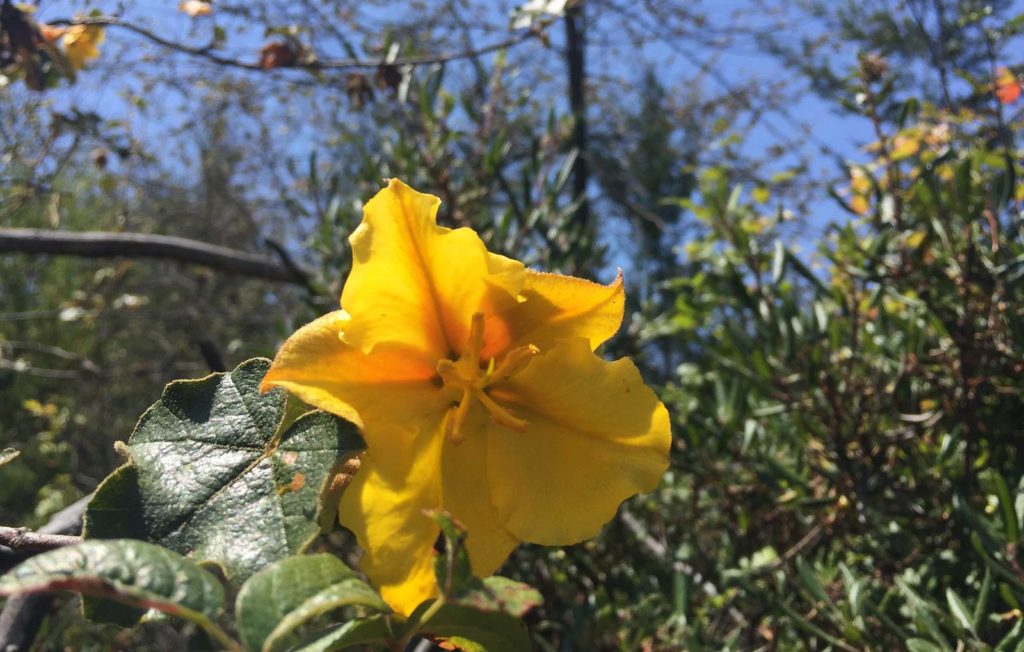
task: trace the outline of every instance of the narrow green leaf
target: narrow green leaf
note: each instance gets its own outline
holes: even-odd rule
[[[796,569],[801,582],[815,600],[823,604],[834,608],[834,605],[828,595],[813,569],[808,565],[802,557],[797,557],[795,560]]]
[[[850,605],[851,616],[856,617],[861,614],[861,608],[865,594],[863,590],[865,580],[856,578],[850,570],[845,564],[840,563],[839,568],[843,578],[843,582],[847,592],[847,599]]]
[[[990,488],[997,496],[1000,504],[1007,541],[1011,544],[1017,544],[1019,540],[1019,526],[1014,501],[1011,497],[1008,486],[1003,476],[994,469],[987,473],[985,479]]]
[[[938,610],[933,604],[927,603],[901,578],[897,578],[896,583],[911,609],[914,621],[919,630],[923,630],[932,637],[933,641],[942,645],[942,649],[950,649],[945,643],[945,637],[934,616],[934,612]]]
[[[837,638],[816,625],[783,601],[779,601],[774,605],[779,608],[792,620],[793,624],[809,633],[822,639],[837,648],[850,652],[858,652],[856,648]]]
[[[988,613],[988,605],[993,583],[992,578],[992,570],[986,566],[985,573],[972,616],[972,626],[976,631],[982,628],[984,620]]]
[[[977,639],[977,634],[974,629],[970,612],[960,597],[951,589],[947,588],[945,594],[950,611],[958,625],[971,635],[975,639]]]
[[[239,631],[245,650],[280,650],[287,636],[316,616],[346,606],[360,606],[383,612],[389,609],[377,593],[340,560],[329,553],[291,557],[278,562],[253,575],[241,588],[236,601],[236,616]]]
[[[1018,619],[1014,626],[1002,639],[995,648],[995,652],[1010,652],[1011,650],[1020,651],[1024,637],[1024,620]]]
[[[907,649],[911,652],[942,652],[943,649],[925,639],[917,638],[911,638],[906,641]]]
[[[279,389],[261,395],[259,385],[268,368],[269,360],[248,360],[232,372],[168,384],[160,400],[142,416],[126,447],[131,465],[118,470],[100,486],[87,511],[85,529],[86,538],[137,537],[157,543],[193,558],[222,564],[229,580],[239,583],[271,562],[299,553],[321,532],[317,519],[322,492],[338,464],[365,447],[354,425],[323,412],[310,412],[292,421],[286,415],[286,394]]]

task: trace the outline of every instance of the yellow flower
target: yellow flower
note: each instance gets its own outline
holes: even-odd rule
[[[569,545],[597,534],[627,496],[654,489],[667,466],[671,434],[668,413],[628,359],[606,362],[593,352],[620,327],[624,301],[621,277],[608,287],[573,277],[528,271],[520,262],[488,252],[476,233],[466,228],[452,230],[435,224],[439,200],[393,180],[365,206],[363,222],[350,238],[354,263],[341,297],[342,310],[323,316],[295,333],[283,344],[261,388],[283,387],[312,404],[360,424],[368,446],[361,468],[341,498],[340,521],[354,532],[365,553],[361,566],[396,612],[406,615],[437,591],[431,562],[439,527],[422,511],[442,508],[466,525],[468,550],[475,575],[492,574],[520,541],[551,545]]]
[[[97,58],[99,54],[98,46],[105,40],[105,31],[103,27],[92,25],[73,25],[67,29],[63,36],[63,42],[65,53],[70,67],[76,71],[82,69],[87,61]]]

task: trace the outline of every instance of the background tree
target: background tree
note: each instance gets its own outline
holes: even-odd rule
[[[635,355],[674,413],[677,444],[662,490],[628,503],[599,539],[562,550],[523,547],[504,570],[541,588],[546,601],[530,623],[539,649],[954,648],[1013,649],[1024,636],[1020,615],[1024,576],[1016,548],[1024,487],[1015,433],[1021,416],[1021,213],[1018,80],[1019,7],[1010,2],[743,3],[734,13],[711,3],[570,2],[571,28],[544,3],[424,2],[401,14],[386,2],[255,2],[182,3],[189,10],[97,4],[95,15],[74,17],[80,6],[45,5],[23,15],[41,36],[15,40],[5,20],[0,95],[0,228],[173,235],[256,254],[294,275],[277,284],[181,262],[0,255],[0,442],[23,453],[1,469],[0,522],[37,525],[84,493],[120,462],[112,448],[166,382],[272,353],[282,337],[335,305],[349,262],[345,237],[359,221],[362,203],[391,175],[442,198],[441,223],[476,228],[491,248],[547,270],[582,272],[607,282],[623,266],[631,296],[626,325],[607,353]],[[42,35],[44,25],[107,31],[94,59],[70,76],[67,39]],[[111,632],[78,622],[66,606],[43,646],[86,631],[103,645]],[[750,74],[740,64],[749,53],[773,62]],[[151,633],[144,629],[125,635],[141,645]]]

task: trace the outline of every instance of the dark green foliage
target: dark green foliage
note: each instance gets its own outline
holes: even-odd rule
[[[309,288],[281,289],[168,264],[0,257],[0,442],[22,452],[0,468],[0,524],[35,524],[94,485],[118,463],[110,448],[167,380],[204,374],[201,339],[233,361],[273,352],[276,342],[317,314],[334,309],[350,262],[346,238],[359,221],[361,205],[392,175],[442,198],[441,224],[475,228],[491,248],[540,268],[611,280],[615,265],[627,264],[628,315],[608,355],[632,354],[667,403],[674,420],[673,464],[658,492],[632,499],[597,539],[562,549],[522,546],[503,570],[540,591],[509,580],[469,578],[457,527],[438,514],[448,539],[436,562],[445,602],[424,604],[411,627],[395,624],[342,564],[324,556],[291,557],[316,531],[314,490],[332,469],[320,464],[296,499],[295,536],[269,536],[264,526],[280,515],[233,504],[184,537],[173,528],[191,509],[154,508],[146,485],[170,468],[176,480],[202,446],[186,437],[173,455],[137,434],[129,443],[133,461],[107,478],[91,508],[90,532],[152,538],[183,552],[225,561],[208,539],[258,546],[257,560],[228,561],[229,575],[249,576],[237,601],[238,632],[250,650],[267,643],[320,651],[403,640],[416,631],[513,647],[525,645],[524,614],[536,649],[1018,650],[1024,643],[1024,564],[1019,549],[1024,506],[1024,384],[1024,270],[1019,103],[999,106],[991,96],[994,69],[1018,66],[1023,21],[1009,1],[871,1],[786,3],[794,28],[744,32],[742,37],[776,54],[877,143],[835,167],[843,180],[828,189],[806,169],[780,176],[744,146],[743,129],[786,103],[736,79],[724,98],[704,97],[703,79],[734,75],[711,61],[683,82],[659,49],[618,86],[595,65],[588,80],[590,142],[585,152],[570,148],[558,42],[527,57],[522,50],[404,71],[381,68],[381,86],[354,70],[369,91],[344,99],[339,77],[324,75],[236,78],[197,66],[206,108],[189,123],[199,160],[190,179],[177,178],[94,113],[67,112],[50,168],[32,169],[37,143],[50,125],[38,100],[0,101],[12,164],[0,173],[1,225],[162,232],[260,251],[265,236],[313,272]],[[693,3],[636,3],[627,10],[588,0],[593,58],[619,38],[648,42],[678,6],[693,20],[660,46],[693,46],[724,35]],[[384,30],[335,28],[346,56],[439,52],[473,36],[449,3],[426,3],[434,12]],[[284,409],[272,394],[272,414],[241,429],[249,450],[205,481],[223,487],[250,480],[265,506],[275,502],[279,452],[304,433],[297,421],[279,445],[273,441]],[[323,7],[301,0],[284,6],[219,2],[214,5],[284,36],[293,22],[304,40]],[[262,150],[283,118],[252,99],[265,94],[290,107],[327,107],[309,127],[317,138]],[[591,221],[582,225],[569,180],[580,155],[593,170]],[[176,408],[173,402],[144,421],[202,420],[194,407]],[[119,156],[108,169],[89,161],[78,138]],[[813,188],[810,212],[790,202],[789,184]],[[322,415],[307,418],[315,431],[337,433]],[[55,631],[76,621],[69,606],[53,622]],[[214,435],[217,456],[228,457],[224,439]],[[812,139],[833,147],[832,134],[815,132]],[[766,15],[784,5],[765,1]]]

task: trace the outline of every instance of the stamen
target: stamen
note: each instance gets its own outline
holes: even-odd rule
[[[488,386],[508,379],[523,370],[540,350],[532,345],[519,347],[507,353],[498,365],[493,357],[488,360],[486,371],[480,368],[480,356],[484,343],[484,314],[473,313],[467,348],[462,357],[456,361],[449,359],[439,360],[436,369],[448,398],[452,399],[461,394],[459,400],[448,412],[444,426],[445,437],[455,444],[461,443],[465,437],[463,430],[471,407],[472,398],[476,398],[485,407],[493,421],[502,426],[521,432],[527,428],[528,422],[517,417],[490,397],[484,390]]]
[[[491,384],[507,380],[524,369],[539,351],[537,347],[531,344],[521,347],[519,347],[508,352],[500,364],[493,371],[489,372],[489,377],[488,384]]]
[[[459,444],[465,439],[462,431],[469,409],[471,394],[469,388],[466,388],[460,401],[457,407],[451,409],[449,413],[445,426],[445,433],[447,438],[451,440],[453,444]]]
[[[480,354],[483,348],[483,344],[484,315],[478,312],[473,314],[472,319],[469,340],[469,349],[468,356],[471,369],[478,369],[480,361]]]
[[[527,421],[516,417],[510,412],[496,402],[483,391],[479,390],[473,393],[479,401],[486,407],[492,419],[498,424],[520,432],[525,431],[528,425]]]
[[[443,359],[438,362],[436,369],[437,373],[446,385],[450,383],[462,385],[462,380],[455,363],[452,361],[447,359]]]

